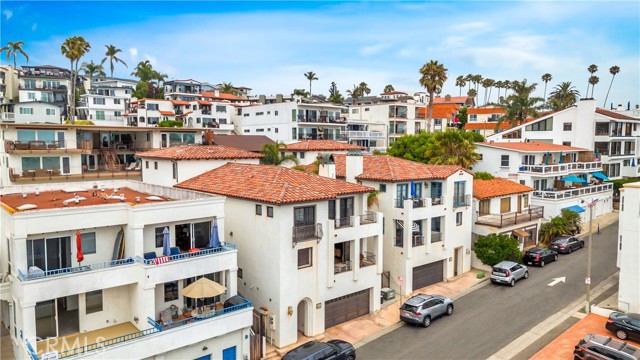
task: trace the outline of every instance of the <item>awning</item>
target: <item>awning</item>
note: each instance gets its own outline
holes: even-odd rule
[[[585,212],[585,211],[582,207],[578,205],[573,205],[575,206],[572,206],[564,208],[563,209],[574,211],[574,212],[579,213]]]
[[[517,230],[513,230],[513,233],[521,237],[529,237],[530,235],[530,233],[524,230],[520,229],[515,229]]]
[[[604,180],[606,181],[610,180],[606,175],[601,172],[592,172],[591,175],[602,180]]]
[[[573,182],[586,183],[587,181],[574,175],[570,175],[568,176],[560,179],[563,181],[568,182]]]

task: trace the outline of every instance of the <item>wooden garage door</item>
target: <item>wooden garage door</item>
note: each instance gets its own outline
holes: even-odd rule
[[[325,302],[325,329],[358,317],[369,314],[370,289],[366,289]]]
[[[435,262],[416,267],[413,268],[413,283],[412,290],[416,290],[429,285],[437,283],[443,281],[444,260]]]

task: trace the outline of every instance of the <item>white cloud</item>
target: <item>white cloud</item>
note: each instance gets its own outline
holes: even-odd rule
[[[364,46],[360,51],[361,54],[367,56],[374,55],[379,53],[388,48],[389,46],[388,44],[384,44],[380,43],[382,44],[368,45],[370,46]]]
[[[5,16],[6,20],[12,19],[10,18],[13,16],[13,12],[11,10],[7,9],[6,9],[2,11],[2,14]]]
[[[31,27],[32,32],[33,31],[36,31],[38,27],[38,24],[37,23],[33,23]]]
[[[137,48],[129,48],[129,52],[130,56],[134,61],[137,60],[138,52]]]

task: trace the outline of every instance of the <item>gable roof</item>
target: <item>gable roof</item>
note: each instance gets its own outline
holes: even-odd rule
[[[616,119],[627,120],[640,120],[640,118],[636,118],[626,115],[612,111],[607,110],[600,108],[596,108],[596,113]]]
[[[363,170],[362,174],[357,175],[355,179],[392,182],[401,181],[438,179],[445,179],[461,170],[467,172],[465,168],[455,165],[429,165],[386,155],[363,155]],[[338,154],[334,154],[334,160],[336,164],[336,177],[346,178],[346,155]]]
[[[531,142],[480,142],[475,144],[481,146],[500,148],[521,152],[533,152],[564,151],[586,151],[589,149],[575,147],[556,144],[530,141]]]
[[[524,193],[530,192],[535,190],[534,188],[524,185],[502,178],[495,178],[490,180],[474,179],[473,182],[473,197],[480,200],[503,196]]]
[[[214,91],[204,91],[200,94],[205,98],[217,99],[230,100],[244,101],[248,100],[242,97],[231,94],[219,92],[217,96]]]
[[[264,157],[264,155],[235,148],[231,147],[216,145],[193,145],[191,146],[179,146],[147,151],[136,154],[142,158],[152,158],[178,160],[202,160],[225,159],[256,159]]]
[[[334,199],[341,195],[372,192],[373,188],[334,179],[327,178],[279,166],[230,163],[175,185],[179,188],[211,193],[237,198],[276,204],[284,204],[306,202],[328,199]]]
[[[214,137],[214,144],[227,146],[253,152],[261,152],[265,144],[275,144],[275,141],[264,135],[224,135],[216,134]]]
[[[286,150],[289,151],[337,151],[360,150],[364,150],[365,147],[340,142],[332,140],[306,140],[287,145]]]
[[[454,103],[443,103],[435,104],[434,102],[433,107],[432,118],[437,119],[444,119],[442,118],[450,119],[454,116],[459,112],[460,106]],[[428,116],[428,107],[427,105],[425,115]]]
[[[464,129],[467,130],[495,130],[496,124],[495,122],[484,122],[480,123],[469,123],[465,124]],[[499,125],[499,130],[505,130],[510,128],[511,126],[508,122],[504,122]]]
[[[470,108],[467,110],[467,114],[504,114],[506,113],[504,109],[502,108],[497,107],[495,108]]]

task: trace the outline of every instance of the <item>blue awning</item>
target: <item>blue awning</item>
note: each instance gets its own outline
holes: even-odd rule
[[[576,205],[568,207],[562,209],[565,210],[569,210],[573,211],[577,213],[581,213],[586,211],[581,207],[577,205]]]
[[[591,175],[602,180],[604,180],[606,181],[610,180],[606,175],[601,172],[592,172]]]
[[[570,175],[568,176],[560,179],[567,182],[573,182],[586,183],[587,181],[574,175]]]

